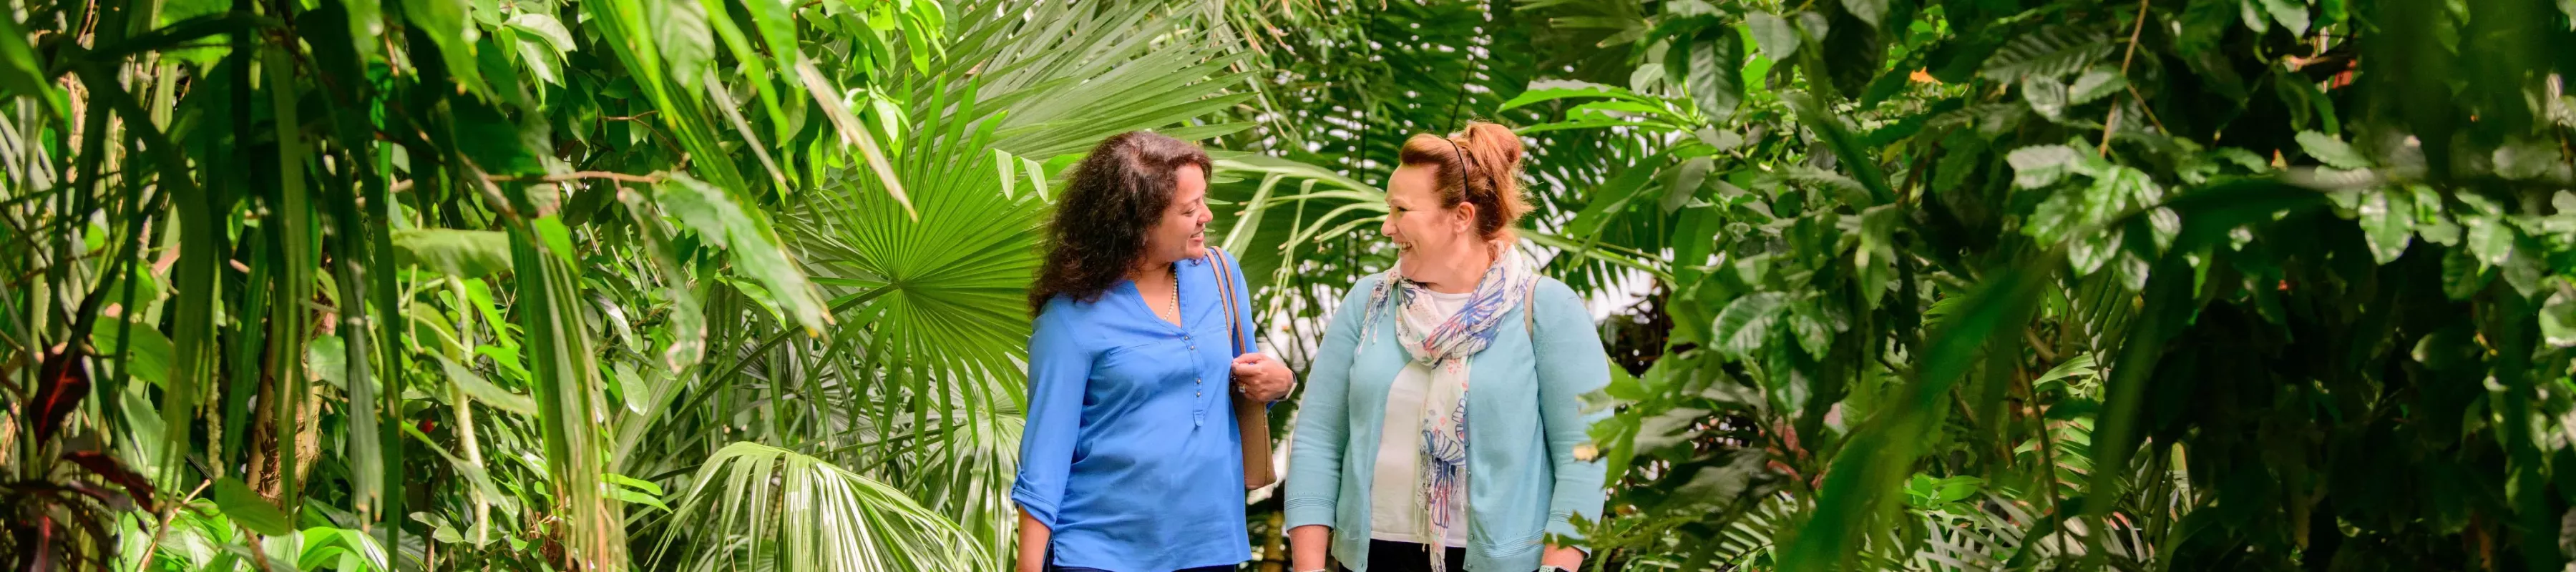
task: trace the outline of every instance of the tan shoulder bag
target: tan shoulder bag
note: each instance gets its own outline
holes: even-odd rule
[[[1255,400],[1229,387],[1235,418],[1241,437],[1241,454],[1246,490],[1258,489],[1276,482],[1277,477],[1272,465],[1270,426],[1267,403]],[[1233,342],[1234,357],[1253,351],[1255,345],[1242,330],[1242,319],[1237,310],[1239,291],[1231,270],[1235,266],[1228,255],[1220,249],[1210,246],[1209,251],[1218,264],[1215,270],[1227,323],[1228,337]]]

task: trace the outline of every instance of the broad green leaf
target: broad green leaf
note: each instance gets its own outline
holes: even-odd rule
[[[2553,347],[2564,348],[2576,347],[2576,286],[2562,278],[2557,283],[2553,293],[2542,306],[2538,321],[2544,343]]]
[[[137,379],[142,379],[156,386],[166,385],[174,363],[175,346],[159,329],[151,327],[133,327],[123,319],[109,319],[101,322],[91,333],[90,345],[107,357],[116,357],[120,352],[126,357],[119,366],[126,373]],[[125,338],[123,347],[119,345],[120,331]]]
[[[1716,26],[1703,31],[1694,42],[1695,46],[1689,52],[1688,88],[1699,108],[1712,122],[1722,124],[1730,121],[1743,99],[1744,83],[1741,73],[1743,62],[1743,40],[1733,26]],[[1871,0],[1851,0],[1862,3]]]
[[[2014,38],[1987,60],[1979,74],[1989,79],[2015,82],[2031,76],[2057,78],[2091,66],[2112,53],[2114,46],[2110,37],[2098,31],[2068,27],[2048,29]]]
[[[2014,182],[2016,187],[2028,189],[2046,187],[2054,184],[2065,176],[2079,159],[2078,151],[2065,145],[2041,145],[2016,149],[2006,155],[2007,162],[2014,170]]]
[[[1840,0],[1843,8],[1854,17],[1874,28],[1879,27],[1882,19],[1886,15],[1888,8],[1888,0]]]
[[[2478,216],[2465,221],[2467,246],[2482,267],[2503,266],[2515,252],[2516,231],[2500,217]]]
[[[480,277],[511,267],[509,239],[507,233],[496,231],[481,231],[432,228],[428,229],[398,229],[391,232],[391,242],[396,247],[397,264],[417,265],[450,276],[469,278]]]
[[[1745,20],[1747,27],[1755,39],[1763,57],[1776,61],[1787,61],[1802,46],[1802,39],[1787,20],[1768,12],[1753,12],[1746,15]]]
[[[558,53],[574,51],[577,47],[572,35],[553,15],[531,12],[523,12],[513,16],[507,21],[507,25],[540,39]]]
[[[2302,131],[2295,136],[2303,150],[2312,157],[2330,166],[2340,169],[2365,169],[2371,166],[2371,162],[2345,142],[2335,137],[2314,131]]]
[[[1663,212],[1668,214],[1689,203],[1694,196],[1702,189],[1707,176],[1714,167],[1714,160],[1708,157],[1694,157],[1684,160],[1663,172],[1665,192],[1659,203]]]
[[[2521,180],[2537,178],[2555,168],[2565,168],[2566,163],[2561,157],[2560,148],[2556,143],[2525,139],[2517,139],[2498,146],[2492,154],[2496,174],[2508,179]]]
[[[2260,0],[2266,10],[2272,18],[2286,28],[2292,36],[2306,37],[2310,22],[2307,3],[2301,0]]]
[[[252,532],[267,536],[284,536],[296,532],[290,520],[272,503],[252,490],[239,480],[229,477],[216,479],[214,486],[213,497],[227,519]]]
[[[2390,188],[2367,191],[2357,211],[2365,239],[2371,250],[2374,260],[2381,264],[2393,262],[2405,251],[2412,238],[2415,228],[2412,222],[2414,210],[2409,193],[2401,189]]]
[[[2056,77],[2043,75],[2027,75],[2022,78],[2018,86],[2023,99],[2031,110],[2051,120],[2065,120],[2065,110],[2070,104],[2069,87]]]
[[[1764,292],[1738,298],[1731,302],[1719,314],[1711,331],[1716,336],[1719,349],[1731,355],[1741,357],[1749,355],[1771,341],[1770,329],[1784,303],[1779,293]]]
[[[688,91],[698,90],[706,79],[715,55],[714,39],[705,7],[696,0],[630,0],[641,5],[644,18],[649,22],[654,47],[668,70],[666,76]]]
[[[448,75],[468,92],[489,96],[491,92],[479,70],[474,49],[476,39],[480,34],[467,20],[468,7],[464,0],[406,0],[401,3],[407,24],[418,28],[434,44]],[[477,137],[465,137],[464,141],[488,141]],[[485,169],[494,169],[490,164]]]
[[[2105,67],[2097,67],[2086,72],[2073,83],[2067,100],[2070,105],[2082,105],[2119,92],[2127,87],[2126,79],[2116,69]]]

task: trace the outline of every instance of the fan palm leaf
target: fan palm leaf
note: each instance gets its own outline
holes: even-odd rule
[[[811,456],[756,443],[740,442],[723,447],[699,469],[672,519],[674,535],[666,537],[658,550],[668,550],[673,540],[685,534],[700,542],[691,569],[739,569],[745,560],[775,559],[770,565],[789,570],[840,572],[923,572],[988,570],[991,564],[965,534],[941,516],[914,502],[899,489]]]

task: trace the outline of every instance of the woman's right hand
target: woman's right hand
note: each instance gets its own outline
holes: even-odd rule
[[[1292,528],[1289,532],[1291,547],[1291,572],[1308,572],[1326,570],[1330,543],[1331,527],[1318,524],[1311,524]]]

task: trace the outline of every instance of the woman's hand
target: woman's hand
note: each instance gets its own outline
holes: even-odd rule
[[[1551,544],[1546,546],[1542,556],[1541,564],[1555,566],[1561,569],[1569,571],[1579,570],[1586,553],[1576,548],[1559,546]]]
[[[1308,572],[1326,569],[1327,564],[1331,532],[1331,528],[1323,525],[1310,524],[1293,528],[1289,531],[1291,547],[1291,572]]]
[[[1237,357],[1232,364],[1232,375],[1236,390],[1257,401],[1268,402],[1284,398],[1294,385],[1294,375],[1283,362],[1262,352],[1250,352]]]
[[[1019,510],[1019,545],[1015,560],[1014,572],[1044,572],[1051,530],[1031,515],[1024,508]]]

